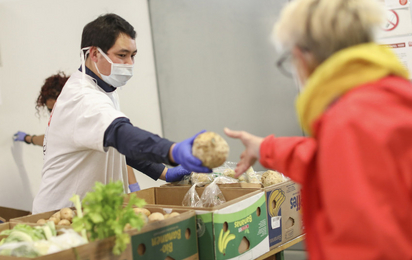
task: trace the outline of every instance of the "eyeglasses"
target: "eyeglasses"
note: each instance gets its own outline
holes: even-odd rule
[[[293,69],[292,60],[292,53],[290,52],[284,52],[276,63],[277,68],[281,71],[281,73],[290,78],[293,78],[292,69]]]

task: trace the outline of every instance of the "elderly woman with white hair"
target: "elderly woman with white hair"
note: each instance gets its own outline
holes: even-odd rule
[[[275,27],[275,37],[284,54],[278,63],[282,68],[289,60],[292,67],[291,71],[301,84],[301,92],[296,101],[296,107],[300,122],[308,137],[276,137],[272,135],[262,139],[243,131],[224,130],[229,137],[241,139],[246,148],[236,169],[237,177],[258,160],[264,167],[280,171],[302,185],[303,217],[306,233],[306,245],[310,259],[345,259],[412,259],[412,85],[407,71],[391,50],[374,42],[374,36],[382,22],[383,9],[377,0],[294,0],[284,8]]]

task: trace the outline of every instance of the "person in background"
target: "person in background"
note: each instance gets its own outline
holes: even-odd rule
[[[57,98],[61,92],[62,89],[68,78],[63,72],[59,72],[45,79],[44,85],[41,88],[39,95],[36,101],[36,107],[37,115],[40,116],[40,109],[46,108],[50,114],[52,110]],[[44,135],[29,135],[22,131],[18,131],[14,136],[14,141],[23,141],[28,144],[32,144],[40,146],[43,146]]]
[[[264,167],[280,171],[302,186],[302,204],[308,254],[310,260],[359,259],[365,260],[390,259],[412,259],[412,85],[409,80],[408,72],[389,47],[374,43],[374,35],[383,20],[383,12],[380,2],[372,0],[293,0],[284,8],[275,28],[276,40],[283,54],[277,65],[282,66],[289,62],[296,78],[301,84],[302,90],[296,101],[296,107],[300,122],[309,137],[276,137],[272,135],[265,138],[258,137],[243,131],[224,130],[229,137],[240,139],[246,147],[236,168],[237,176],[258,160]]]
[[[36,101],[36,107],[37,115],[40,116],[40,109],[46,108],[49,113],[51,113],[55,103],[69,77],[65,75],[65,73],[61,71],[47,78],[46,78],[45,82],[41,89]],[[22,131],[18,131],[14,136],[14,141],[23,141],[27,144],[31,144],[39,146],[43,146],[44,135],[29,135]],[[127,166],[129,189],[132,193],[141,189],[140,188],[133,171],[133,167]]]
[[[203,166],[201,161],[192,155],[193,141],[199,133],[181,142],[175,143],[134,126],[125,114],[120,111],[117,88],[125,85],[133,74],[134,58],[137,52],[135,39],[136,35],[133,26],[116,14],[104,14],[86,25],[83,30],[81,44],[81,66],[78,71],[74,72],[66,83],[51,113],[44,140],[44,163],[40,188],[34,200],[32,210],[33,214],[73,206],[69,199],[75,194],[83,198],[96,182],[106,183],[119,180],[123,181],[125,191],[127,187],[127,175],[126,164],[143,172],[154,179],[163,179],[168,182],[177,181],[192,172],[211,172],[211,170]],[[178,167],[172,168],[166,167],[162,163]]]

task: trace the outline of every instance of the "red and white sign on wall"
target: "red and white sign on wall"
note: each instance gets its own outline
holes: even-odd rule
[[[409,34],[412,34],[412,22],[410,9],[408,3],[407,7],[391,9],[386,9],[386,19],[382,26],[382,29],[378,37],[379,38],[396,37]],[[398,2],[404,0],[397,0]],[[403,1],[409,1],[405,0]]]
[[[386,10],[386,20],[382,26],[382,30],[378,36],[378,42],[381,44],[386,45],[392,48],[397,55],[400,60],[408,70],[412,80],[412,23],[410,5],[410,0],[378,0],[385,4]]]
[[[399,17],[398,13],[394,10],[388,10],[386,14],[386,20],[382,29],[385,31],[392,31],[396,29],[399,24]]]
[[[409,5],[410,0],[385,0],[385,6],[391,9],[396,8],[401,8],[408,7]]]

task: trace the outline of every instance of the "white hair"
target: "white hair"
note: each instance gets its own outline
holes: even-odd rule
[[[374,41],[377,30],[381,25],[384,20],[384,13],[383,4],[377,0],[294,0],[282,10],[280,17],[274,28],[274,39],[278,47],[284,50],[292,49],[294,47],[309,51],[313,54],[317,62],[321,63],[336,52],[345,48],[359,44]]]

